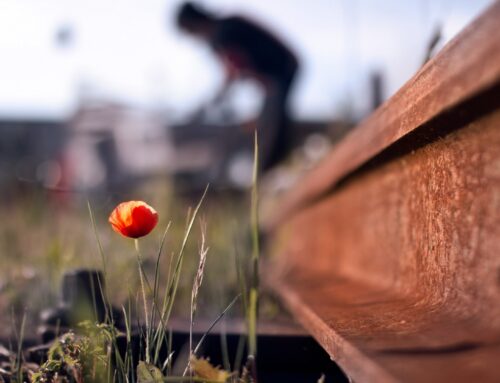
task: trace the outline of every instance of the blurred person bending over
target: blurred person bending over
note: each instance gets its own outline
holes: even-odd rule
[[[225,17],[220,17],[192,2],[187,2],[180,6],[177,17],[178,24],[181,29],[204,41],[211,46],[223,64],[226,74],[224,83],[217,95],[216,99],[221,98],[235,79],[250,78],[261,84],[265,92],[265,98],[258,122],[260,154],[260,166],[262,170],[266,170],[274,166],[286,156],[290,148],[289,120],[287,110],[287,101],[294,78],[298,69],[298,59],[289,47],[260,25],[244,17],[236,15]]]

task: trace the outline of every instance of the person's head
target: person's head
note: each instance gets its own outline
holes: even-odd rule
[[[199,5],[193,2],[187,1],[179,7],[177,15],[177,25],[183,30],[201,37],[206,37],[210,32],[217,18],[216,16]]]

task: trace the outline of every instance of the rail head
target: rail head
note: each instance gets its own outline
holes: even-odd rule
[[[272,212],[262,214],[262,224],[265,230],[272,231],[298,210],[307,206],[334,188],[336,184],[374,157],[406,135],[420,128],[437,116],[482,92],[500,83],[500,1],[496,1],[477,19],[446,45],[444,49],[425,65],[393,96],[376,111],[353,130],[333,148],[332,152],[312,171],[300,180],[282,197]]]

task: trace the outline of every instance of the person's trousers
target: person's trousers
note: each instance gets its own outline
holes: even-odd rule
[[[260,169],[265,171],[273,167],[284,159],[289,153],[291,149],[291,136],[290,121],[287,104],[290,91],[295,75],[295,69],[286,72],[282,75],[272,80],[270,84],[266,89],[266,94],[259,119],[258,126]]]

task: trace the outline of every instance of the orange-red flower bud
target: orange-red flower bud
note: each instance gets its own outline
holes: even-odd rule
[[[119,204],[111,213],[109,217],[109,221],[113,229],[124,236],[132,238],[137,238],[142,237],[150,233],[156,225],[158,221],[158,213],[153,208],[143,201],[127,201]]]

